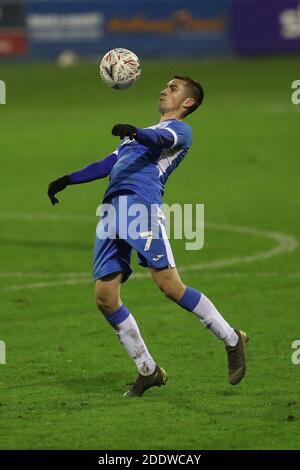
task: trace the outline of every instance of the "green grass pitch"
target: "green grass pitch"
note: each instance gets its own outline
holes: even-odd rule
[[[96,64],[84,64],[64,69],[48,64],[24,65],[1,64],[0,77],[7,85],[7,105],[0,105],[0,339],[6,342],[6,364],[0,365],[0,449],[300,449],[299,365],[292,364],[292,341],[300,339],[299,318],[299,248],[299,137],[300,107],[291,103],[291,82],[299,78],[300,58],[256,59],[183,62],[144,62],[141,79],[133,88],[121,92],[108,89],[100,81]],[[106,185],[105,180],[69,188],[59,196],[60,204],[53,208],[46,196],[47,185],[52,180],[107,155],[118,144],[110,129],[117,122],[128,122],[143,127],[157,122],[159,90],[176,73],[189,74],[203,83],[206,95],[203,107],[187,119],[193,129],[193,145],[187,158],[169,179],[164,200],[169,203],[205,203],[205,248],[199,252],[184,250],[184,241],[174,240],[171,245],[184,282],[207,293],[231,324],[246,331],[250,337],[247,374],[240,386],[232,387],[227,383],[227,366],[224,348],[194,317],[166,299],[146,276],[134,277],[122,288],[122,299],[135,315],[152,355],[168,371],[169,381],[166,387],[150,389],[142,399],[127,401],[121,395],[136,375],[135,367],[94,305],[93,283],[90,274],[96,221],[95,212]],[[135,265],[135,272],[147,272]]]

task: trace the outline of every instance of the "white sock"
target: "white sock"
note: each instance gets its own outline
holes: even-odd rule
[[[232,347],[236,345],[238,341],[238,337],[234,330],[225,320],[210,300],[201,292],[201,297],[198,303],[194,309],[193,308],[193,313],[198,316],[202,324],[208,328],[220,339],[224,341],[226,345],[232,346]]]
[[[137,367],[140,374],[145,375],[149,375],[153,373],[156,367],[156,363],[155,363],[146,346],[141,335],[137,324],[131,313],[124,321],[118,324],[114,327],[121,343],[122,343],[129,355],[134,361]]]

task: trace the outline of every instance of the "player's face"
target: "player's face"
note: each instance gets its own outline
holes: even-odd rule
[[[163,114],[179,111],[181,107],[184,112],[183,106],[187,100],[186,88],[185,81],[178,79],[170,80],[160,94],[160,100],[159,111]]]

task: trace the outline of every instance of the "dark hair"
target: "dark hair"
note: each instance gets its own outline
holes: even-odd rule
[[[184,81],[188,90],[188,96],[194,99],[195,101],[194,105],[188,108],[184,116],[186,116],[190,114],[194,111],[202,104],[204,96],[204,92],[202,86],[197,82],[190,78],[190,77],[182,75],[175,75],[174,78],[177,79]]]

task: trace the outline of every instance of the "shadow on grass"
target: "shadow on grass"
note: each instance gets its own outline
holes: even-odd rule
[[[55,381],[56,385],[62,385],[71,389],[74,394],[81,395],[89,394],[97,396],[99,394],[104,397],[108,398],[116,395],[116,394],[121,396],[129,387],[129,383],[134,381],[134,375],[123,372],[105,372],[94,375],[80,375],[75,372],[73,377],[57,377]]]

